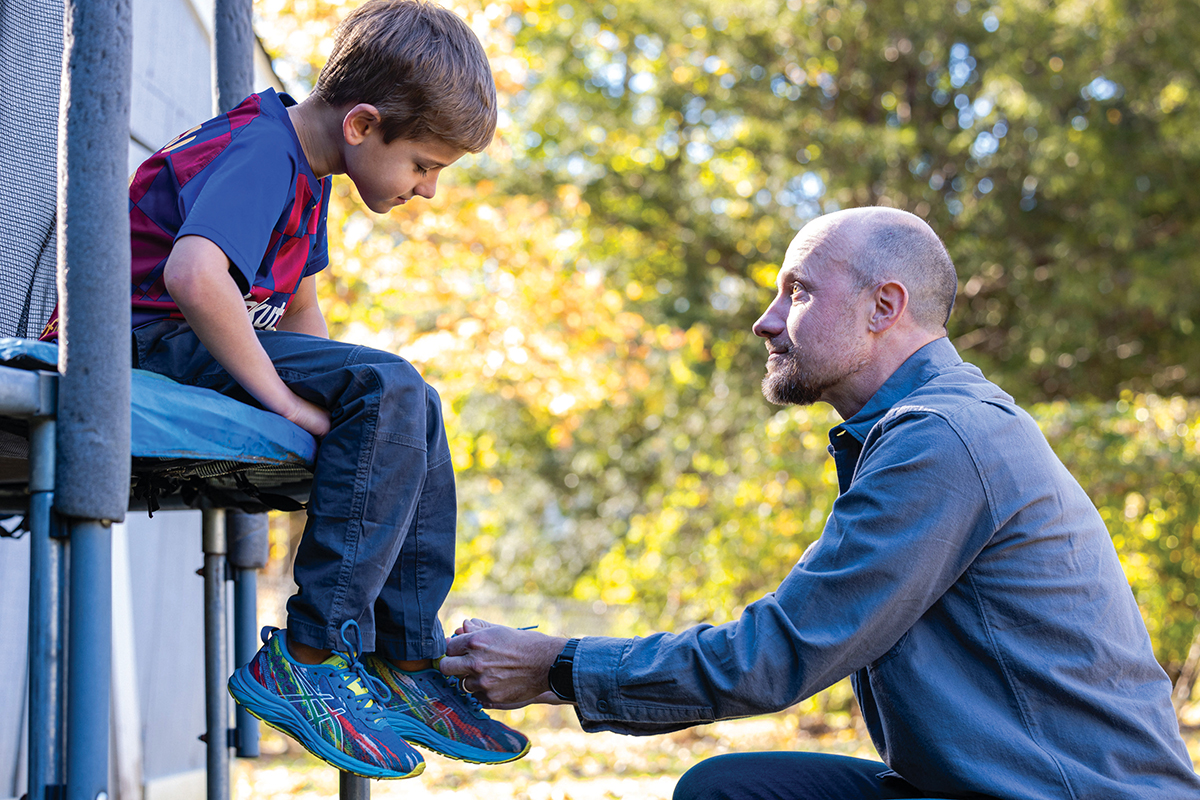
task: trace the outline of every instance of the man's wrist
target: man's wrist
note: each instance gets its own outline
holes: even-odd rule
[[[576,702],[576,694],[573,675],[573,665],[576,650],[580,641],[577,637],[568,640],[549,669],[548,678],[549,688],[558,698],[571,703]]]

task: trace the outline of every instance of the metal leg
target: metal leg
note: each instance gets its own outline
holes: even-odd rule
[[[234,655],[235,666],[239,668],[249,662],[258,651],[257,618],[256,608],[257,596],[257,570],[238,567],[235,574],[234,603]],[[257,758],[259,754],[259,720],[239,704],[236,709],[237,756],[243,758]]]
[[[266,566],[269,558],[269,522],[267,514],[253,514],[231,509],[226,512],[226,521],[228,561],[234,572],[234,665],[236,669],[248,663],[258,651],[259,641],[257,618],[257,570]],[[236,755],[243,758],[255,758],[259,756],[259,726],[257,718],[239,705],[236,710]]]
[[[64,783],[62,742],[63,704],[63,643],[62,639],[64,542],[52,535],[52,517],[55,422],[51,419],[31,420],[30,455],[30,494],[31,564],[29,630],[29,686],[28,779],[30,800],[47,800],[47,786],[59,786]]]
[[[339,773],[339,800],[370,800],[370,783],[367,778],[351,774],[343,771]]]
[[[95,520],[74,520],[69,523],[70,548],[67,710],[67,800],[96,800],[107,795],[109,747],[111,664],[111,532],[109,524]]]
[[[230,760],[228,744],[229,718],[226,686],[228,666],[225,599],[226,547],[225,512],[219,509],[203,509],[202,532],[204,559],[205,605],[205,668],[207,739],[207,800],[227,800],[230,796]]]

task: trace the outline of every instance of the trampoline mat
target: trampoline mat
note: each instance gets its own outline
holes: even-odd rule
[[[177,506],[173,496],[190,506],[208,499],[214,504],[231,505],[249,510],[296,505],[305,500],[317,445],[313,437],[297,425],[273,413],[240,402],[210,390],[183,385],[155,373],[133,369],[131,389],[131,449],[133,478],[131,507]],[[28,454],[27,425],[18,419],[0,419],[0,498],[24,492]],[[57,346],[51,343],[9,338],[0,340],[0,365],[27,369],[56,370]]]

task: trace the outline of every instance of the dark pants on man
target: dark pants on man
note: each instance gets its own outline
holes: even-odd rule
[[[454,476],[438,396],[411,364],[398,356],[366,347],[283,331],[258,331],[258,338],[284,382],[299,396],[331,411],[332,428],[319,442],[306,524],[296,555],[294,573],[298,591],[288,602],[288,637],[315,648],[344,649],[339,633],[342,622],[354,618],[361,628],[363,652],[375,651],[391,659],[416,660],[444,654],[444,634],[437,615],[453,581],[456,513]],[[185,384],[212,389],[244,402],[258,405],[209,354],[185,322],[161,321],[134,331],[135,367],[159,373]]]
[[[706,759],[686,772],[675,788],[673,800],[931,800],[950,796],[923,792],[897,776],[888,773],[887,766],[879,762],[831,754],[779,751],[729,754]],[[973,794],[954,796],[987,800],[986,796]]]

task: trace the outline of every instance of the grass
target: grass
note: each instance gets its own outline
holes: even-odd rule
[[[723,753],[766,750],[799,750],[829,752],[877,760],[878,756],[861,726],[842,716],[845,727],[827,727],[819,715],[803,715],[794,711],[749,719],[722,722],[658,736],[634,737],[608,733],[585,734],[570,714],[561,708],[496,715],[527,733],[534,742],[530,753],[521,761],[495,766],[470,765],[426,753],[428,766],[422,775],[409,780],[372,782],[372,799],[445,800],[465,797],[488,800],[669,800],[678,777],[700,760]],[[313,758],[287,737],[263,726],[263,758],[235,764],[234,795],[235,800],[298,798],[313,800],[338,798],[338,776],[334,769]],[[1200,765],[1200,725],[1187,723],[1200,720],[1199,710],[1184,715],[1184,737],[1194,764]]]
[[[669,799],[678,778],[691,766],[705,758],[728,752],[777,749],[817,750],[869,758],[878,758],[864,731],[853,727],[830,729],[794,712],[712,724],[665,735],[636,737],[607,733],[586,734],[563,709],[511,712],[503,719],[531,736],[534,745],[524,760],[495,766],[470,765],[426,753],[428,766],[422,775],[409,780],[372,782],[372,798],[409,798],[413,800],[439,800],[466,796],[489,800],[605,800],[613,798]],[[287,738],[264,726],[262,760],[238,762],[234,772],[234,797],[240,800],[255,798],[335,798],[339,795],[337,771],[310,756]]]

